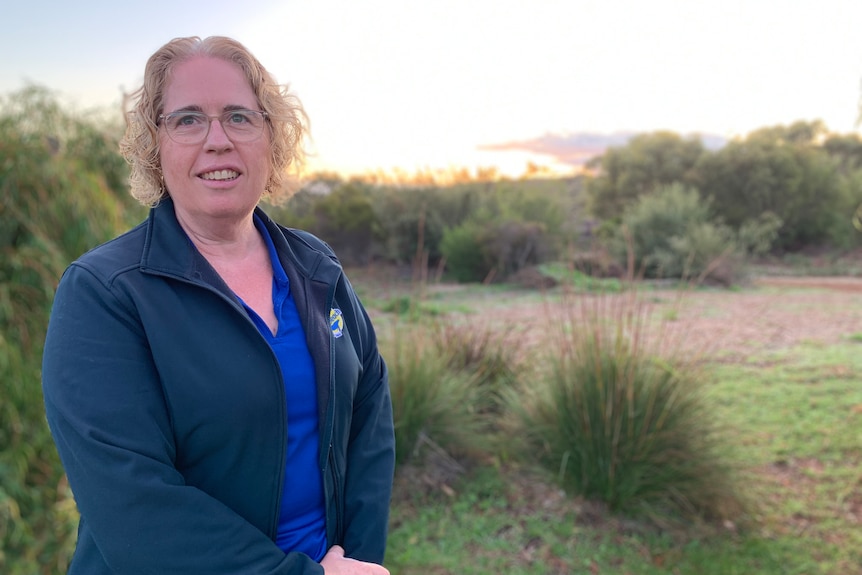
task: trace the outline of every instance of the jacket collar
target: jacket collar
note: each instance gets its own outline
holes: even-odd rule
[[[140,265],[143,272],[178,276],[189,280],[206,282],[225,290],[230,291],[209,263],[196,248],[177,220],[173,202],[169,197],[150,210],[146,226],[145,238]],[[305,237],[275,223],[259,206],[255,211],[268,230],[284,267],[310,279],[330,283],[334,281],[341,272],[340,265],[335,261],[310,244]]]

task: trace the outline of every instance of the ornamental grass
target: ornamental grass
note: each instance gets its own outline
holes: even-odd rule
[[[522,453],[551,472],[568,492],[606,504],[612,511],[633,514],[645,513],[655,518],[698,518],[728,520],[739,518],[745,506],[735,485],[733,469],[726,454],[727,440],[712,417],[708,389],[710,380],[703,353],[685,349],[686,334],[675,333],[669,322],[656,319],[649,304],[633,288],[623,294],[569,297],[553,309],[552,328],[533,377],[508,396],[511,437],[519,439]]]
[[[456,368],[451,350],[441,349],[431,329],[421,322],[393,325],[391,336],[380,341],[381,351],[388,365],[396,439],[396,460],[398,464],[421,461],[425,447],[444,452],[454,458],[482,451],[487,443],[487,423],[481,412],[483,387],[475,371]]]

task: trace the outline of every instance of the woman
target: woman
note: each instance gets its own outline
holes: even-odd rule
[[[121,149],[132,167],[132,194],[152,209],[146,222],[81,257],[67,269],[57,289],[43,359],[43,387],[48,420],[81,514],[78,544],[68,573],[381,574],[394,462],[394,434],[386,368],[378,352],[374,329],[330,248],[312,235],[278,226],[256,206],[262,197],[281,194],[285,168],[300,161],[304,123],[303,109],[242,45],[224,37],[174,39],[150,57]]]

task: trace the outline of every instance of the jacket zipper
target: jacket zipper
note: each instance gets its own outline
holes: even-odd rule
[[[333,484],[333,495],[335,502],[335,528],[336,542],[330,542],[330,545],[337,543],[342,545],[344,537],[342,530],[341,519],[343,513],[341,497],[339,486],[339,477],[336,469],[333,445],[330,441],[328,453],[329,466]]]
[[[332,437],[334,430],[334,423],[336,399],[335,394],[335,356],[334,345],[330,336],[329,355],[329,372],[328,376],[329,390],[328,405],[326,411],[325,431],[326,435],[325,439],[328,444],[328,464],[333,487],[333,497],[335,505],[335,541],[328,542],[330,546],[336,543],[343,544],[344,538],[342,521],[344,511],[340,488],[340,480],[336,462]],[[335,304],[335,292],[340,278],[336,278],[333,282],[329,283],[326,298],[326,308],[332,309]],[[307,283],[307,289],[311,288]]]
[[[279,384],[278,389],[278,395],[282,409],[282,447],[279,458],[277,492],[270,521],[268,536],[275,542],[277,531],[278,521],[280,513],[280,504],[284,483],[287,447],[287,428],[286,403],[283,378],[276,357],[270,346],[264,342],[275,365]],[[191,278],[180,276],[159,271],[153,271],[152,273],[172,278],[206,290],[216,295],[224,301],[232,308],[243,316],[259,338],[263,339],[253,321],[235,300],[231,299],[227,295],[208,283]]]

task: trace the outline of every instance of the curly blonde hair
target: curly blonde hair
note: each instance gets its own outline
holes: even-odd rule
[[[242,44],[230,38],[219,36],[212,36],[204,39],[197,37],[175,38],[163,46],[150,57],[145,68],[143,85],[130,96],[134,103],[132,109],[126,113],[126,132],[120,144],[120,151],[130,165],[131,195],[145,206],[153,206],[168,195],[162,178],[158,128],[158,116],[163,113],[164,93],[171,71],[175,65],[197,56],[215,57],[237,64],[246,76],[262,110],[267,113],[270,142],[270,175],[264,194],[272,204],[286,200],[296,189],[290,185],[289,169],[297,174],[304,161],[303,139],[308,135],[308,119],[298,98],[289,91],[288,87],[277,84],[274,78]]]

